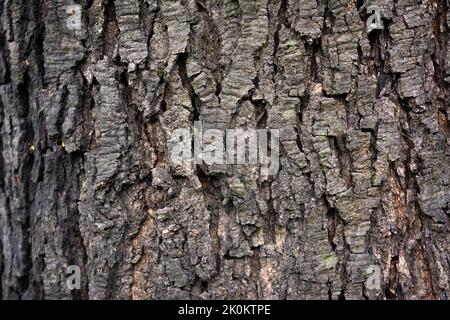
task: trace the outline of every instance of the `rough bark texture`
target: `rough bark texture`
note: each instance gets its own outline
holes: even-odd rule
[[[446,0],[374,0],[370,2],[347,0],[75,0],[0,0],[0,257],[1,289],[3,299],[107,299],[233,299],[447,299],[450,295],[450,42],[450,10]],[[215,128],[279,128],[281,132],[280,171],[270,177],[254,166],[178,166],[171,162],[169,134],[174,129],[193,126],[195,119]],[[384,29],[366,33],[367,4],[380,5]],[[82,289],[70,291],[65,285],[67,265],[81,266]],[[381,291],[365,288],[366,270],[369,265],[381,266]],[[67,5],[82,5],[82,30],[67,28]]]

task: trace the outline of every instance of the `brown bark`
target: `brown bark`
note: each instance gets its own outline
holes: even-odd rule
[[[89,0],[0,0],[0,287],[3,299],[177,299],[448,299],[450,292],[450,141],[449,112],[450,52],[450,14],[447,0],[375,0],[368,2],[352,0]],[[198,119],[211,128],[263,128],[280,130],[280,170],[274,175],[265,175],[259,166],[174,164],[171,158],[170,132],[179,128],[191,128]],[[380,6],[383,29],[366,32],[369,4]],[[66,267],[74,264],[81,268],[81,290],[70,290],[66,284]],[[381,287],[375,290],[367,285],[369,266],[381,267]],[[81,5],[81,29],[66,24],[75,14],[66,7]]]

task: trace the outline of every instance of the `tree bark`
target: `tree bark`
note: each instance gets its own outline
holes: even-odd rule
[[[448,0],[298,0],[0,0],[0,261],[2,299],[428,299],[448,299],[450,294],[450,90],[450,14]],[[266,175],[260,166],[174,164],[170,156],[170,133],[179,128],[193,128],[195,120],[210,128],[263,128],[280,130],[280,168],[276,175]],[[370,4],[381,7],[382,29],[366,31]],[[81,288],[73,291],[66,285],[68,265],[80,266]],[[367,285],[369,267],[379,266],[381,286],[376,289]],[[77,16],[66,7],[81,6],[81,28],[67,24]]]

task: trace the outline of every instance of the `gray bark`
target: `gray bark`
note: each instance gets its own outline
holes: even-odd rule
[[[450,131],[449,122],[450,44],[450,13],[447,0],[374,0],[369,3],[357,0],[76,0],[0,0],[0,288],[3,299],[257,299],[448,299],[450,292]],[[275,176],[264,175],[258,166],[174,165],[170,157],[169,133],[178,128],[191,128],[197,119],[214,128],[258,128],[281,129],[280,170]],[[383,29],[366,33],[367,5],[380,5]],[[66,268],[71,264],[81,267],[81,290],[70,290],[66,285]],[[82,7],[81,30],[68,28],[66,6],[78,4]],[[373,264],[381,268],[381,289],[367,287],[367,268]]]

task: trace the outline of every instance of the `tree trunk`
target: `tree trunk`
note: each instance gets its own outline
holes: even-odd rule
[[[0,0],[0,261],[2,299],[446,299],[450,297],[450,43],[450,14],[448,0],[316,0]],[[202,121],[204,128],[280,129],[279,171],[268,175],[260,165],[175,164],[171,156],[175,142],[170,138],[173,130],[194,127],[194,121]],[[68,286],[67,266],[80,267],[81,289]],[[381,27],[367,31],[367,21],[372,18],[369,5],[380,6]]]

